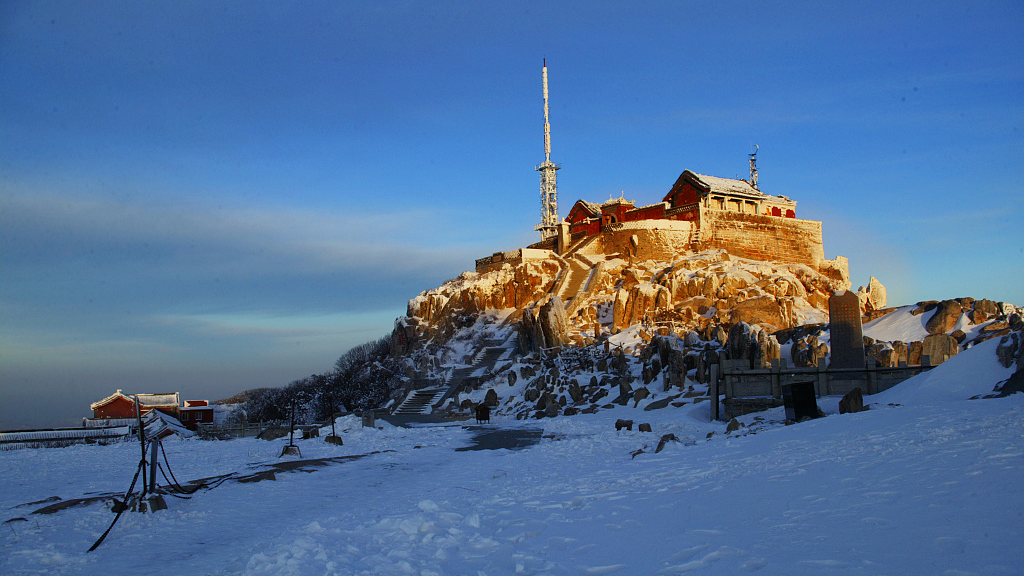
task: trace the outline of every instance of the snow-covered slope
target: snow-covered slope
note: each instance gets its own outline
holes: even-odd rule
[[[879,341],[899,341],[906,342],[921,341],[929,335],[925,325],[930,317],[936,312],[934,311],[916,315],[912,313],[917,307],[913,306],[903,306],[888,314],[864,324],[863,329],[863,335]]]
[[[85,552],[114,516],[98,503],[46,515],[30,514],[43,504],[18,506],[53,496],[65,498],[126,489],[140,453],[134,444],[0,452],[0,505],[6,524],[0,545],[0,574],[136,574],[142,565],[147,574],[403,575],[608,574],[1018,574],[1024,571],[1024,549],[1018,546],[1024,498],[1019,486],[1024,469],[1024,395],[984,400],[962,399],[990,389],[1008,373],[994,361],[994,344],[983,343],[884,394],[868,398],[874,409],[849,416],[835,414],[835,399],[821,399],[828,417],[784,427],[778,410],[742,418],[746,426],[727,435],[723,423],[707,422],[707,403],[653,411],[627,407],[585,415],[527,421],[499,419],[490,428],[542,429],[541,443],[523,450],[455,451],[470,443],[473,431],[458,425],[416,428],[361,429],[353,417],[337,421],[345,446],[335,447],[317,439],[298,442],[305,458],[368,454],[303,472],[277,473],[275,481],[225,483],[188,500],[168,499],[170,509],[150,514],[126,513],[97,552]],[[248,439],[222,442],[171,439],[166,447],[179,480],[254,470],[277,461],[283,443]],[[654,433],[614,430],[617,417],[651,423]],[[679,439],[654,454],[660,436],[672,433]]]

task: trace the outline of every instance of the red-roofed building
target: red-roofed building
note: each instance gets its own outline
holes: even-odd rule
[[[660,202],[639,206],[622,196],[599,203],[579,199],[556,228],[556,234],[521,250],[498,253],[476,260],[476,271],[481,274],[524,262],[529,249],[532,261],[556,255],[595,253],[627,255],[647,259],[670,259],[675,254],[720,248],[738,257],[758,260],[800,263],[816,267],[824,261],[820,222],[798,219],[795,211],[797,202],[785,196],[765,194],[757,186],[755,165],[751,154],[751,180],[722,178],[683,171]],[[833,268],[844,264],[831,263]]]
[[[133,396],[125,395],[119,388],[115,393],[101,400],[90,405],[94,419],[114,419],[135,417],[135,404]],[[137,394],[139,401],[141,415],[155,409],[177,418],[179,407],[179,397],[178,392],[172,393],[150,394]]]
[[[196,430],[199,424],[213,424],[214,420],[214,407],[206,400],[186,400],[183,407],[179,408],[179,420],[183,425],[192,430]]]
[[[622,198],[612,198],[602,204],[581,200],[576,202],[565,220],[569,225],[569,232],[573,240],[600,233],[602,226],[635,221],[664,219],[690,221],[700,224],[702,211],[732,212],[755,215],[795,218],[796,202],[784,196],[773,196],[763,193],[746,181],[708,176],[685,170],[679,177],[661,202],[637,208],[632,201]]]
[[[796,202],[784,196],[771,196],[762,192],[744,180],[729,179],[703,175],[685,169],[663,200],[670,206],[667,212],[668,219],[696,221],[701,209],[723,211],[760,215],[794,218]]]

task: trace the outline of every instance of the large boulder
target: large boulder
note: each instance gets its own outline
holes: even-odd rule
[[[959,350],[956,340],[948,334],[941,333],[939,334],[932,334],[925,338],[923,342],[922,351],[922,356],[928,356],[931,365],[935,366],[940,364],[949,358],[957,354]]]
[[[652,344],[656,344],[661,366],[663,367],[668,365],[671,354],[674,348],[673,347],[674,337],[661,336],[659,335],[652,340]]]
[[[775,329],[787,328],[796,324],[797,320],[793,312],[791,303],[788,307],[781,305],[780,301],[771,296],[765,296],[747,299],[738,302],[733,308],[730,317],[730,322],[752,324],[769,325]]]
[[[734,360],[745,359],[750,359],[752,355],[752,350],[756,345],[756,337],[754,336],[752,326],[744,322],[738,322],[729,329],[728,336],[726,343],[726,349],[730,359]]]
[[[1010,329],[1015,331],[1019,331],[1024,330],[1024,317],[1019,313],[1016,312],[1009,315],[1008,322]]]
[[[528,355],[538,352],[544,344],[543,339],[543,334],[536,316],[532,309],[525,309],[517,326],[518,347],[521,354]]]
[[[872,276],[869,281],[869,284],[867,288],[862,287],[858,288],[857,294],[860,299],[862,312],[867,313],[885,308],[887,301],[887,294],[886,289],[876,277]]]
[[[619,388],[619,397],[629,397],[632,391],[631,385],[628,382],[622,381],[618,384]]]
[[[567,390],[570,397],[574,403],[582,401],[583,395],[583,391],[578,383],[575,380],[569,383],[568,390]]]
[[[970,317],[973,324],[981,324],[998,315],[1000,310],[996,303],[990,300],[982,299],[974,302],[972,311]]]
[[[781,360],[781,346],[774,335],[769,335],[762,330],[758,337],[760,354],[762,365],[765,367],[771,366],[771,360]]]
[[[907,361],[908,365],[915,366],[921,365],[921,359],[923,348],[923,343],[920,341],[915,341],[907,344],[908,352]]]
[[[646,387],[642,387],[634,391],[632,395],[632,399],[636,402],[635,406],[642,400],[651,395],[649,391]]]
[[[796,341],[791,348],[791,356],[794,366],[799,367],[813,367],[817,366],[819,360],[827,357],[829,353],[829,348],[827,344],[818,342],[817,335],[808,335]]]
[[[405,316],[397,319],[394,326],[391,339],[391,348],[390,353],[393,358],[400,358],[404,356],[415,347],[417,336],[417,330],[418,318]]]
[[[898,365],[899,357],[898,353],[889,343],[878,343],[869,347],[866,351],[866,356],[874,358],[877,367],[894,367]]]
[[[626,314],[627,305],[629,298],[629,291],[620,288],[615,290],[612,309],[612,332],[614,333],[629,326]]]
[[[771,365],[771,360],[780,358],[781,348],[776,338],[769,335],[760,325],[750,325],[744,322],[733,325],[730,329],[726,347],[731,359],[748,359],[752,368],[763,368]]]
[[[894,353],[896,365],[899,365],[900,362],[909,363],[909,348],[907,344],[901,341],[894,341],[889,344],[892,346]]]
[[[925,327],[929,334],[933,335],[946,333],[953,329],[963,310],[961,304],[955,300],[944,300],[937,305],[933,314],[926,323]]]
[[[1020,332],[1013,332],[1002,337],[997,347],[996,353],[1001,365],[1006,368],[1010,368],[1016,361],[1019,370],[1023,366],[1022,361],[1022,357],[1024,357],[1024,345],[1022,345]]]
[[[537,320],[544,336],[545,342],[545,347],[564,346],[568,341],[567,334],[568,328],[568,324],[563,303],[557,295],[553,295],[540,309]]]
[[[628,290],[623,307],[619,307],[620,292],[616,294],[615,306],[613,310],[613,325],[621,328],[642,322],[648,315],[653,315],[659,310],[667,310],[671,305],[671,292],[664,286],[644,282],[637,285]],[[621,316],[615,315],[621,312]]]
[[[498,395],[495,389],[491,388],[486,392],[484,400],[484,404],[491,407],[496,407],[499,403]]]

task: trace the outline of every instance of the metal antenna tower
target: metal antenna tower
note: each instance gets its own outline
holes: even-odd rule
[[[756,157],[759,146],[755,145],[753,147],[753,152],[749,154],[750,172],[750,183],[752,188],[757,189],[758,183],[758,175],[756,165]]]
[[[542,71],[544,108],[544,135],[545,161],[535,168],[540,172],[541,222],[534,228],[540,232],[543,240],[557,235],[558,216],[557,201],[556,172],[561,166],[550,161],[551,149],[548,98],[548,85],[546,59],[544,59]]]

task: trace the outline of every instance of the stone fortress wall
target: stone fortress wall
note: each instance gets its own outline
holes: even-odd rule
[[[711,248],[724,249],[732,255],[755,260],[806,264],[817,269],[825,259],[822,238],[822,223],[817,221],[730,212],[709,210],[703,210],[701,216],[701,227],[696,241],[698,250]]]
[[[822,238],[822,222],[816,221],[712,210],[701,210],[700,222],[668,220],[643,220],[602,226],[600,234],[563,247],[554,242],[550,249],[527,248],[506,252],[499,252],[476,261],[476,272],[481,273],[499,269],[505,264],[516,265],[528,260],[539,260],[570,252],[586,255],[610,255],[619,254],[624,258],[632,257],[637,260],[670,261],[684,255],[710,249],[722,249],[732,255],[753,260],[805,264],[817,270],[835,267],[835,261],[825,260]]]

